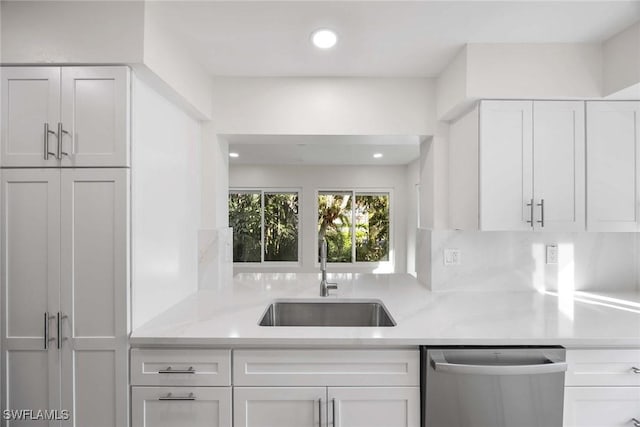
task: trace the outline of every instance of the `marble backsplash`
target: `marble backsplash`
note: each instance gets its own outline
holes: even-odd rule
[[[233,236],[231,228],[226,227],[217,229],[203,229],[198,231],[198,289],[219,289],[225,286],[231,285],[233,280],[233,268],[232,255]]]
[[[500,291],[534,290],[545,291],[571,290],[592,291],[640,291],[640,233],[559,233],[435,231],[420,228],[417,235],[416,268],[418,280],[433,290],[467,290]],[[444,252],[446,248],[459,249],[461,265],[444,265]],[[558,247],[558,264],[546,263],[546,248],[550,244]]]

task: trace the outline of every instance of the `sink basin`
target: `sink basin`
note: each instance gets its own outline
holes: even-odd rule
[[[270,304],[259,322],[259,326],[297,326],[320,327],[391,327],[397,325],[381,302],[377,300],[332,300],[328,301],[312,300],[283,301],[275,301]]]

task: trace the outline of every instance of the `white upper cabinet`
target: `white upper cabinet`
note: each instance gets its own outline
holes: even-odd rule
[[[587,185],[587,230],[592,231],[640,231],[640,148],[640,101],[595,101],[587,103],[587,168],[588,172]]]
[[[480,111],[480,229],[485,230],[529,230],[533,227],[528,222],[531,210],[526,205],[533,199],[532,187],[532,101],[482,101]]]
[[[58,164],[56,156],[56,139],[57,125],[60,115],[60,67],[4,67],[1,71],[1,148],[1,166],[10,166],[52,167]]]
[[[585,160],[584,103],[579,101],[534,101],[533,106],[533,196],[535,205],[534,214],[535,220],[534,227],[547,231],[585,231]]]
[[[118,167],[129,166],[129,85],[130,78],[128,67],[2,67],[2,151],[1,166],[6,167]]]
[[[450,224],[453,229],[516,231],[579,231],[585,229],[585,170],[584,103],[579,101],[481,101],[480,106],[450,126]]]

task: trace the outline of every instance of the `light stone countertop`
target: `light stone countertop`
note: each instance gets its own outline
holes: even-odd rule
[[[409,275],[333,274],[330,279],[339,283],[339,290],[328,299],[377,299],[383,302],[396,322],[396,327],[260,327],[258,322],[269,303],[275,299],[319,299],[319,274],[242,274],[235,277],[233,285],[218,291],[199,291],[135,330],[130,338],[131,346],[281,347],[369,347],[433,345],[561,345],[568,347],[640,347],[640,293],[595,293],[587,292],[563,293],[530,291],[510,292],[443,291],[431,292]]]

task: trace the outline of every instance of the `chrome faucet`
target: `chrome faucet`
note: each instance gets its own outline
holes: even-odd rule
[[[329,294],[329,290],[333,289],[336,290],[338,289],[338,283],[329,283],[327,280],[326,266],[327,260],[327,241],[323,238],[321,242],[320,255],[321,283],[320,281],[320,297],[327,297]]]

